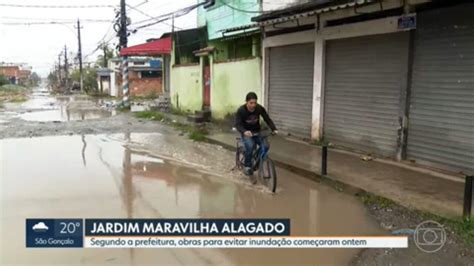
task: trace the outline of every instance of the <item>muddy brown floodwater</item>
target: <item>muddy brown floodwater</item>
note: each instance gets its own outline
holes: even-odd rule
[[[292,235],[372,235],[384,233],[356,198],[300,177],[288,171],[278,168],[280,190],[277,195],[268,194],[261,186],[252,186],[245,177],[231,171],[233,153],[217,146],[193,142],[185,138],[170,134],[125,133],[104,135],[60,136],[0,140],[0,188],[1,196],[0,236],[1,244],[0,265],[54,265],[82,264],[97,265],[107,264],[136,265],[297,265],[347,265],[360,250],[354,249],[25,249],[25,218],[57,218],[274,218],[290,218]]]

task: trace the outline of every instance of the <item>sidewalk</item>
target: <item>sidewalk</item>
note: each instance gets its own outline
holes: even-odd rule
[[[424,169],[419,169],[399,163],[383,160],[363,161],[358,154],[332,149],[328,150],[328,176],[332,179],[392,200],[404,206],[426,211],[448,217],[462,217],[464,181],[461,177],[449,176]],[[297,141],[290,140],[280,137],[275,137],[270,139],[270,156],[277,163],[306,173],[310,173],[314,176],[319,175],[321,160],[321,147]],[[214,133],[208,136],[209,141],[231,149],[235,147],[236,133]]]

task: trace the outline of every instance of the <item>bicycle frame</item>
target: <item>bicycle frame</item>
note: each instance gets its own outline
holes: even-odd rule
[[[268,156],[269,149],[269,145],[268,144],[266,148],[259,146],[256,151],[256,156],[254,156],[255,165],[253,166],[260,167],[260,163],[264,161]],[[265,139],[268,137],[264,136],[263,138]]]
[[[255,145],[252,152],[252,167],[255,171],[256,170],[260,167],[260,163],[266,159],[268,158],[269,146],[268,141],[265,140],[268,138],[268,134],[256,133],[252,136],[261,136],[262,139],[268,144],[266,149],[265,149],[260,146],[256,147],[258,146]],[[244,147],[243,141],[241,137],[238,137],[237,140],[236,146],[237,148],[242,147]]]

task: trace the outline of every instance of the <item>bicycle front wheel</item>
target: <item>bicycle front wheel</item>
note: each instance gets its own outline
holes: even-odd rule
[[[235,158],[235,162],[237,169],[242,170],[244,167],[244,149],[242,147],[238,147],[236,150]]]
[[[273,162],[269,157],[261,162],[259,173],[259,175],[261,179],[263,184],[273,193],[275,193],[277,185],[277,176],[275,166]]]

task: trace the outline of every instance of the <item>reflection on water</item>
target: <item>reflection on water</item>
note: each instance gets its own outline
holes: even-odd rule
[[[101,100],[99,99],[91,98],[86,95],[63,95],[53,96],[44,88],[39,87],[34,89],[28,100],[21,103],[6,103],[5,106],[6,110],[15,112],[15,114],[20,113],[18,117],[27,121],[39,121],[43,122],[50,121],[67,121],[93,119],[108,117],[115,115],[115,110],[108,110],[99,108]]]
[[[114,113],[111,111],[95,109],[89,110],[74,110],[68,109],[68,107],[62,104],[58,109],[42,111],[30,112],[22,114],[19,117],[24,120],[29,121],[39,121],[43,122],[50,121],[66,121],[83,120],[103,118],[112,116]]]
[[[2,168],[0,181],[1,201],[1,241],[11,241],[1,249],[0,265],[12,263],[70,263],[99,264],[111,262],[132,265],[147,263],[208,265],[272,264],[295,265],[302,263],[311,264],[347,264],[357,251],[345,249],[330,250],[262,249],[257,250],[237,249],[165,249],[147,250],[143,249],[95,250],[27,250],[24,246],[24,219],[31,217],[106,218],[265,218],[291,218],[291,232],[295,235],[375,234],[380,232],[377,226],[368,216],[362,205],[352,197],[309,181],[278,168],[281,191],[278,195],[273,196],[251,186],[248,181],[228,175],[227,160],[232,160],[232,153],[224,150],[211,150],[219,159],[214,159],[211,163],[216,169],[204,164],[202,172],[188,163],[210,163],[204,160],[187,160],[186,153],[199,152],[194,157],[203,157],[205,147],[185,139],[158,134],[125,134],[118,135],[59,136],[25,139],[8,139],[0,141]],[[172,138],[174,150],[169,149],[170,143],[158,143]],[[155,152],[162,148],[163,156]]]

